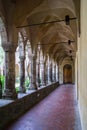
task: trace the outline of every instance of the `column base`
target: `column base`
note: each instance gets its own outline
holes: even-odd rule
[[[43,81],[42,86],[46,86],[46,82],[45,84]]]
[[[38,90],[38,88],[36,84],[30,84],[29,86],[29,90]]]
[[[26,93],[26,89],[24,87],[20,87],[19,92],[22,93]]]
[[[36,85],[39,89],[40,85],[37,81]]]
[[[7,89],[5,90],[4,91],[4,92],[2,96],[2,98],[7,99],[14,99],[12,100],[17,99],[17,94],[15,90],[11,91],[13,90]]]
[[[51,84],[53,82],[49,81],[48,80],[48,84]]]

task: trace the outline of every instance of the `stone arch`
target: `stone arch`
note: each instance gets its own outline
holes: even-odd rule
[[[7,34],[5,24],[3,21],[2,15],[0,18],[0,32],[2,44],[2,46],[4,42],[5,44],[7,41]]]
[[[6,26],[7,28],[6,23],[6,19],[5,15],[6,17],[4,8],[3,4],[4,3],[0,0],[0,31],[1,39],[2,43],[7,42],[7,30]]]
[[[67,56],[65,57],[64,58],[62,61],[60,59],[59,64],[59,80],[60,84],[63,84],[63,69],[66,64],[68,64],[72,66],[72,83],[76,82],[75,81],[75,77],[74,79],[75,75],[75,61],[70,59],[71,58]]]

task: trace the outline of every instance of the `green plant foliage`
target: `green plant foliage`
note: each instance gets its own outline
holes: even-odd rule
[[[15,88],[17,93],[19,92],[19,87],[17,87]]]
[[[4,89],[5,77],[2,75],[0,75],[0,79],[2,84],[2,92]]]
[[[29,78],[26,78],[25,81],[25,86],[26,88],[29,87],[30,82]]]

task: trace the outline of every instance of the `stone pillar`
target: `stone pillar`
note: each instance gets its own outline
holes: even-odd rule
[[[50,82],[50,68],[49,63],[47,67],[48,67],[48,72],[47,77],[48,75],[47,79],[48,77],[48,85]]]
[[[50,79],[52,83],[52,61],[50,64]]]
[[[54,64],[54,82],[56,82],[56,64]]]
[[[60,68],[59,70],[59,63],[58,66],[58,83],[60,78],[59,76],[60,74],[59,75],[60,71],[59,73]]]
[[[52,80],[54,83],[54,62],[52,65]]]
[[[21,56],[19,57],[20,59],[20,92],[25,93],[26,92],[25,85],[25,56]]]
[[[38,67],[38,87],[40,87],[40,81],[41,83],[40,78],[40,62],[39,60]]]
[[[38,62],[37,60],[36,67],[36,82],[37,86],[39,86],[38,81],[38,72],[39,74],[38,70],[39,66],[38,68]]]
[[[46,84],[46,73],[45,75],[46,69],[45,71],[46,67],[44,62],[42,63],[41,64],[41,82],[42,86],[45,86]]]
[[[36,55],[33,55],[31,59],[31,66],[30,64],[31,69],[30,80],[30,84],[29,89],[33,90],[31,89],[37,89],[36,80]]]
[[[52,82],[52,64],[51,61],[48,65],[48,84]]]
[[[58,65],[56,63],[56,81],[58,81]]]
[[[52,73],[53,74],[52,77],[54,83],[56,80],[56,66],[53,62],[52,70],[53,68]]]
[[[36,78],[37,86],[40,87],[40,63],[37,63],[36,66]]]
[[[3,95],[3,98],[12,99],[16,99],[17,98],[17,94],[15,88],[15,56],[16,46],[13,44],[9,42],[10,43],[3,43],[2,46],[5,52],[5,87]]]
[[[46,84],[48,84],[48,64],[45,64],[45,74]]]

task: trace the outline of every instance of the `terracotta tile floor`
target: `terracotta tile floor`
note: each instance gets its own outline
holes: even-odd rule
[[[34,107],[19,118],[9,126],[6,130],[81,130],[81,128],[79,116],[78,107],[75,95],[75,86],[73,85],[62,85],[58,88],[47,97],[44,99]]]

